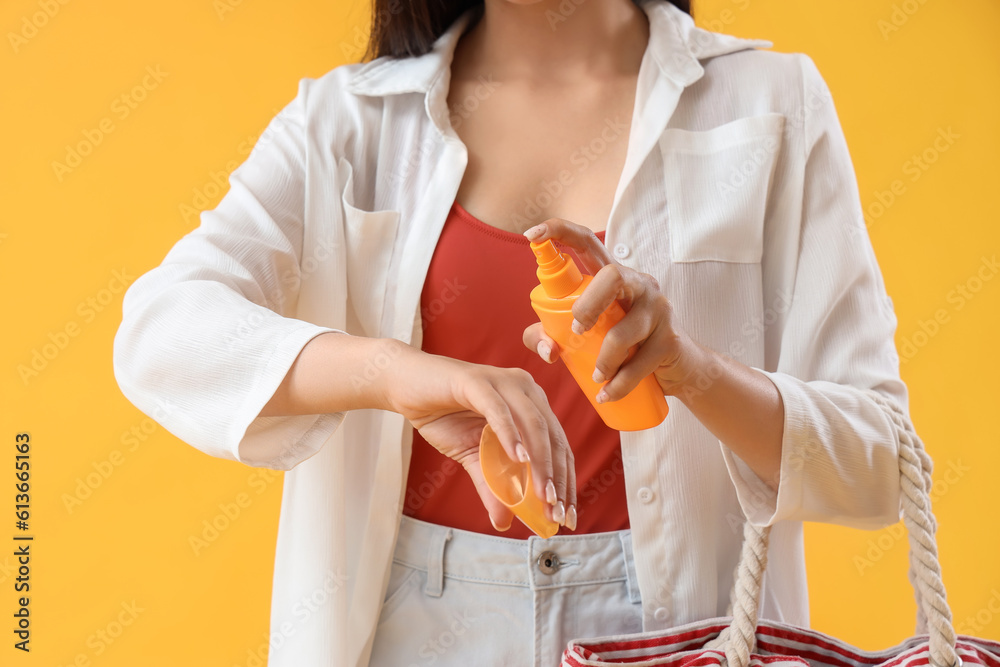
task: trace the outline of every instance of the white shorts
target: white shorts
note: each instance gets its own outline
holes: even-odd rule
[[[642,632],[642,609],[632,554],[631,535],[629,530],[579,535],[556,536],[547,540],[534,536],[526,540],[497,537],[432,524],[402,516],[387,592],[376,633],[370,665],[374,667],[418,667],[426,665],[493,667],[558,667],[565,645],[573,639]]]

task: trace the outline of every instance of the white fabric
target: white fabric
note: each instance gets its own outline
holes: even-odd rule
[[[908,400],[892,342],[896,321],[865,229],[852,164],[828,89],[808,56],[754,50],[771,44],[706,32],[664,0],[641,4],[650,21],[650,41],[641,65],[625,167],[616,191],[604,241],[622,263],[654,275],[676,307],[677,321],[697,340],[765,373],[781,391],[785,412],[780,488],[775,494],[672,397],[669,417],[656,429],[621,434],[632,535],[646,631],[725,614],[739,548],[743,512],[759,525],[774,525],[762,593],[761,617],[807,626],[808,610],[801,521],[809,519],[873,529],[898,521],[900,500],[895,433],[889,418],[861,389],[873,388],[905,408]],[[467,165],[467,151],[450,126],[446,101],[453,47],[472,14],[466,13],[422,57],[338,66],[319,78],[302,78],[295,97],[278,113],[245,162],[230,177],[231,190],[157,266],[134,282],[126,295],[114,350],[115,375],[126,397],[178,437],[210,455],[286,471],[274,577],[271,665],[365,665],[370,653],[403,500],[413,430],[399,414],[367,410],[315,416],[257,418],[304,344],[323,331],[421,341],[420,293],[432,252]],[[359,382],[364,378],[330,377],[333,382]]]

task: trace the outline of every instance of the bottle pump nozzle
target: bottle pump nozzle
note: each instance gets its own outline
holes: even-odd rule
[[[583,276],[573,260],[564,253],[559,252],[551,239],[540,243],[531,242],[530,246],[535,255],[538,266],[536,274],[543,288],[548,296],[555,299],[562,298],[574,292],[583,281]]]

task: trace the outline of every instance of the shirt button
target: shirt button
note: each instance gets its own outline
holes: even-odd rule
[[[653,501],[655,497],[654,491],[647,487],[643,487],[638,490],[637,494],[640,501],[647,504]]]
[[[661,622],[668,620],[670,614],[667,608],[663,607],[658,607],[655,611],[653,616],[656,621]]]
[[[551,551],[546,551],[541,553],[536,561],[539,569],[543,574],[550,575],[554,574],[559,568],[561,564],[557,554]]]
[[[626,245],[622,243],[619,243],[615,245],[613,252],[614,256],[618,259],[623,259],[627,258],[630,254],[630,248]]]

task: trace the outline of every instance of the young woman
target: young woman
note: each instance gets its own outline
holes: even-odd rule
[[[770,45],[695,28],[685,3],[653,0],[376,1],[370,62],[338,66],[319,79],[302,79],[296,97],[275,117],[245,163],[231,174],[231,190],[167,256],[129,288],[115,348],[115,372],[125,396],[179,437],[211,455],[285,471],[271,618],[270,665],[554,664],[571,638],[666,628],[726,613],[744,520],[773,526],[761,616],[808,626],[801,521],[814,520],[871,528],[896,522],[899,512],[896,442],[890,421],[861,390],[872,388],[907,406],[892,340],[896,322],[865,230],[852,165],[827,87],[809,57],[757,50]],[[653,430],[617,433],[604,426],[560,362],[558,346],[540,329],[528,302],[535,266],[528,240],[554,239],[596,277],[572,311],[581,332],[615,299],[629,311],[604,342],[594,373],[607,401],[617,400],[652,372],[668,398],[671,414]],[[489,422],[510,455],[530,460],[536,490],[563,531],[547,541],[531,534],[486,488],[476,456],[480,433]]]

